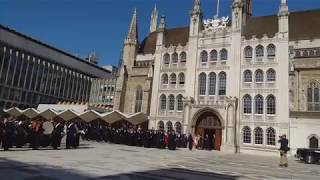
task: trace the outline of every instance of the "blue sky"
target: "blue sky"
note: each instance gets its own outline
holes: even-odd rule
[[[156,3],[159,11],[159,15],[165,15],[167,18],[167,27],[187,26],[189,23],[189,12],[193,4],[193,0],[0,0],[0,24],[7,26],[20,32],[70,53],[84,56],[95,50],[100,57],[99,64],[117,64],[125,35],[126,35],[133,10],[136,7],[138,11],[139,37],[141,41],[147,34],[149,29],[150,15],[154,5]],[[256,16],[274,14],[278,11],[280,0],[253,0],[254,14]],[[320,8],[320,0],[288,0],[290,11]],[[202,0],[202,7],[205,18],[212,18],[216,12],[216,0]],[[230,13],[231,0],[221,0],[220,15],[228,16]]]

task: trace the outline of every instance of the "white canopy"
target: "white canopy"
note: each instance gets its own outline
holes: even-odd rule
[[[58,115],[58,113],[52,109],[48,109],[43,111],[40,113],[40,117],[41,116],[46,119],[49,120],[51,120]]]
[[[31,119],[37,117],[40,113],[40,112],[33,108],[30,108],[23,110],[22,114]]]
[[[100,114],[97,112],[93,110],[90,110],[86,111],[79,115],[79,119],[80,118],[86,122],[90,122],[97,119],[101,118]]]
[[[78,113],[77,113],[72,110],[68,109],[69,110],[66,110],[58,114],[58,116],[67,121],[68,121],[75,118],[79,116]]]
[[[4,109],[4,113],[5,112],[9,114],[14,117],[20,116],[22,114],[22,110],[18,109],[20,108],[13,107],[9,109]]]
[[[20,115],[24,115],[31,119],[36,117],[40,115],[41,116],[47,120],[51,120],[57,116],[65,120],[65,121],[69,121],[75,118],[80,118],[86,122],[90,122],[97,119],[100,119],[110,124],[114,123],[121,120],[125,120],[135,125],[141,124],[142,123],[148,121],[148,117],[143,113],[142,112],[136,113],[129,115],[127,115],[119,111],[115,111],[104,113],[101,114],[94,110],[88,110],[81,113],[79,113],[73,110],[74,109],[69,109],[62,111],[59,113],[52,109],[44,109],[41,111],[39,111],[33,108],[30,108],[23,110],[18,109],[20,108],[14,107],[3,111],[14,117],[16,117]]]

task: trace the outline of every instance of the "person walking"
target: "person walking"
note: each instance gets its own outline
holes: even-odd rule
[[[188,145],[190,152],[192,149],[193,145],[193,141],[194,141],[192,136],[190,132],[189,134],[188,139]]]
[[[287,152],[291,149],[288,146],[288,138],[287,140],[286,135],[282,135],[280,138],[280,140],[278,141],[280,144],[280,167],[288,167],[288,165]]]

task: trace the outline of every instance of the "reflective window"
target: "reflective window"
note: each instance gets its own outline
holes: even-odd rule
[[[263,114],[263,109],[264,111],[263,105],[264,107],[263,97],[261,95],[257,95],[255,98],[255,114]]]
[[[252,99],[250,95],[245,95],[243,99],[243,112],[246,114],[251,114],[252,112]]]
[[[218,54],[216,50],[212,50],[210,53],[210,61],[217,61],[218,57]]]
[[[273,95],[269,95],[267,98],[267,114],[276,114],[276,101],[274,96]]]
[[[206,75],[205,73],[201,73],[199,76],[199,95],[206,95]]]
[[[257,128],[256,127],[254,131],[255,139],[255,144],[263,144],[263,132],[262,128],[258,127]]]
[[[252,72],[250,70],[246,70],[245,72],[244,70],[244,76],[243,74],[244,78],[244,82],[252,82]]]
[[[162,110],[166,110],[166,102],[167,104],[166,98],[166,94],[165,96],[164,94],[160,96],[160,109]]]
[[[258,45],[256,48],[256,57],[263,57],[264,55],[264,47],[262,45]]]
[[[227,60],[228,58],[228,53],[226,49],[222,49],[220,52],[220,59],[223,60]]]
[[[209,75],[209,95],[215,95],[216,89],[216,74],[213,72],[212,71]]]
[[[250,127],[246,126],[245,126],[242,131],[243,133],[243,143],[247,143],[250,144],[251,142],[251,131]]]
[[[224,72],[220,72],[219,75],[219,95],[226,95],[226,73]]]
[[[202,51],[200,55],[201,59],[201,63],[202,61],[203,63],[208,61],[208,53],[206,51]]]
[[[175,97],[172,95],[170,95],[169,98],[169,110],[174,110],[175,108]]]
[[[271,145],[275,146],[276,144],[276,134],[274,129],[270,127],[270,129],[269,127],[266,131],[267,139],[267,145]]]

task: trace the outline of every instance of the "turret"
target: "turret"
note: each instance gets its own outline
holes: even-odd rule
[[[233,0],[232,7],[232,30],[235,31],[240,31],[246,26],[247,22],[250,18],[252,15],[252,1],[250,0]]]
[[[280,37],[284,38],[288,38],[289,28],[289,9],[286,0],[281,0],[281,3],[279,9],[278,15],[279,33]]]
[[[160,20],[160,22],[157,35],[157,44],[156,42],[157,47],[161,48],[160,47],[164,44],[164,34],[166,26],[166,21],[165,16],[162,16]]]
[[[155,32],[157,29],[158,15],[158,11],[156,5],[155,5],[151,15],[150,26],[150,33]]]
[[[193,8],[190,13],[190,27],[189,36],[197,36],[201,30],[202,30],[203,26],[202,22],[203,18],[201,10],[201,5],[200,0],[194,0],[194,4]]]

